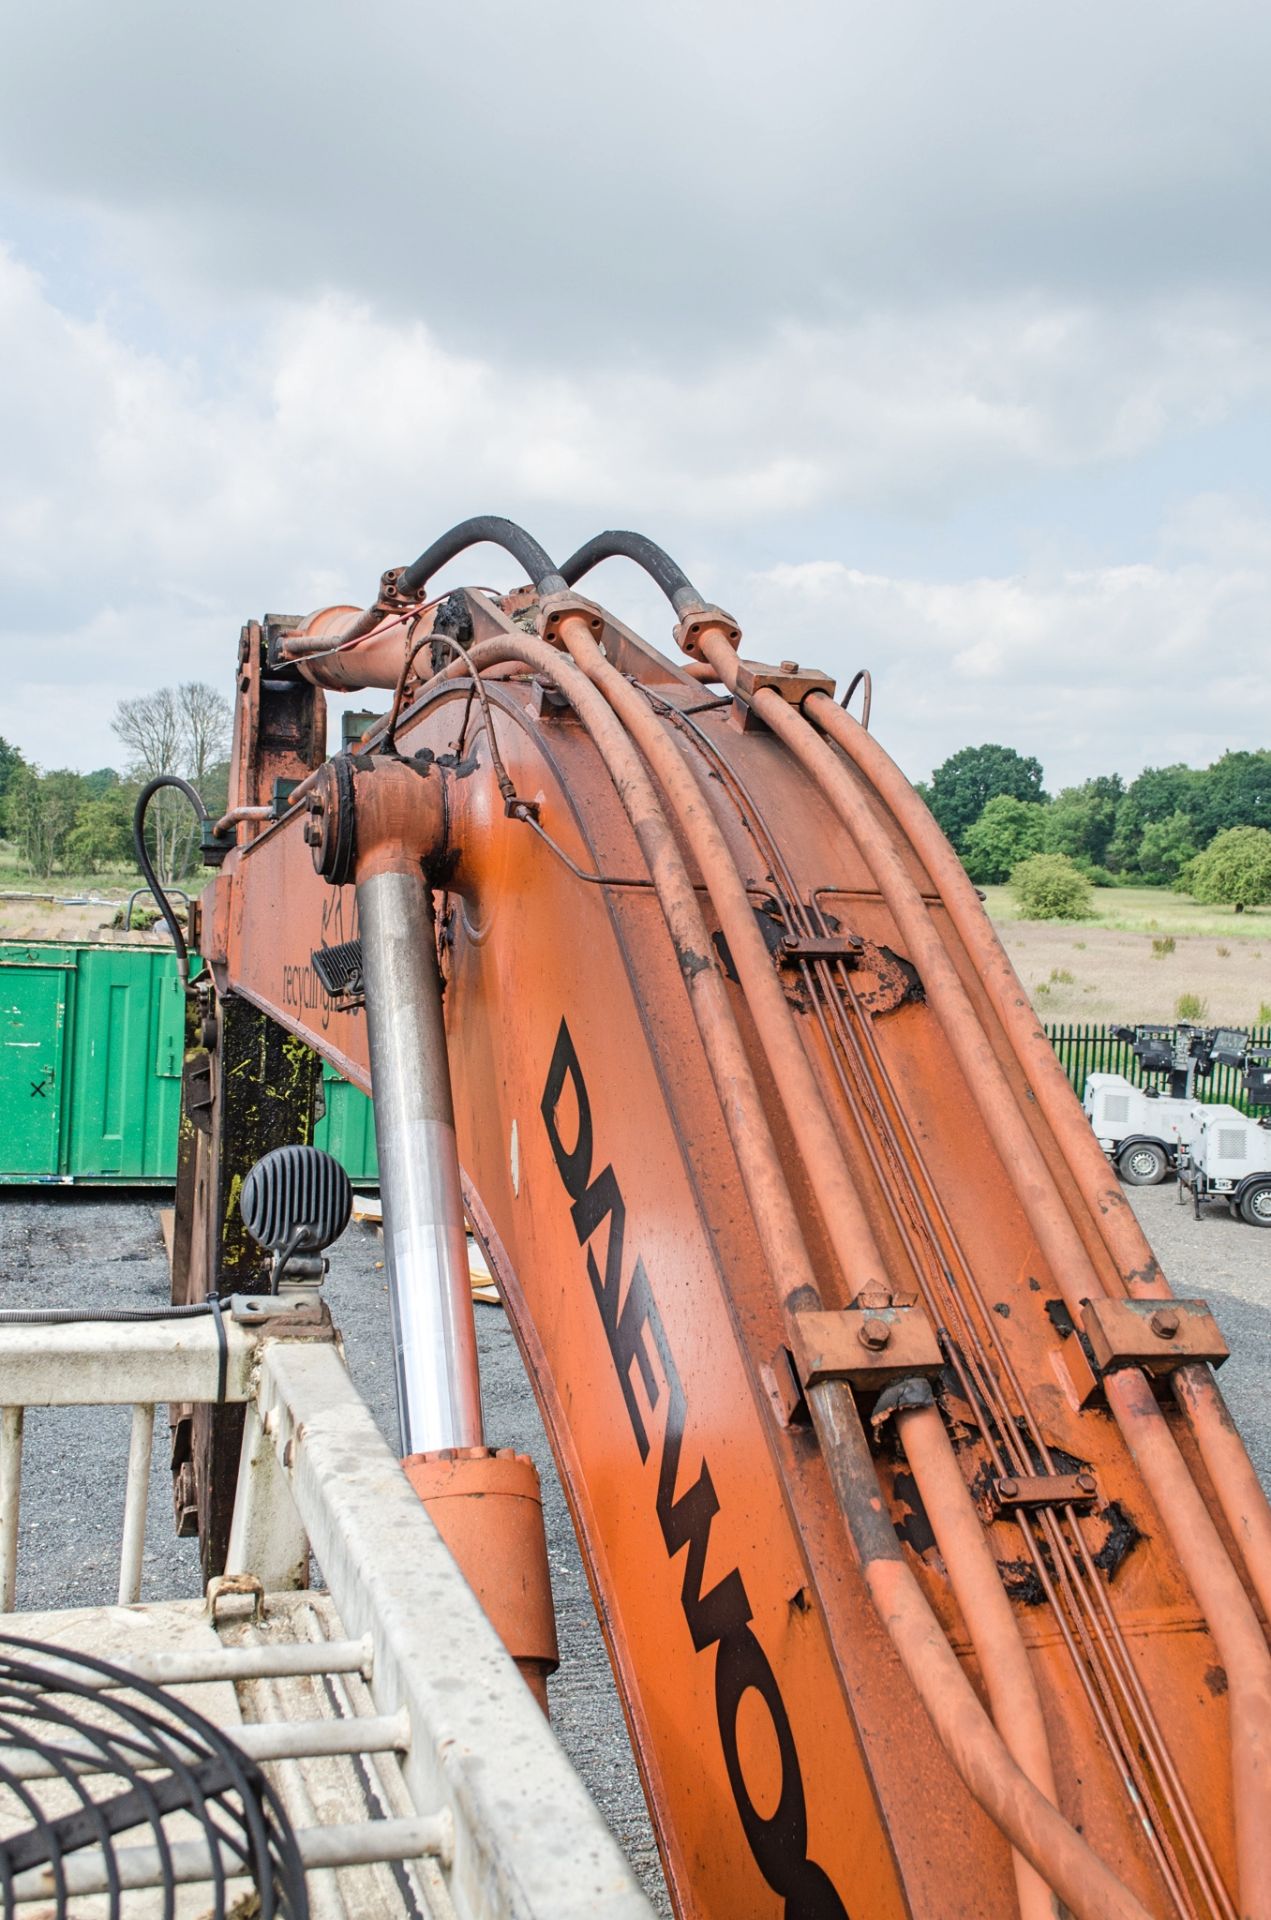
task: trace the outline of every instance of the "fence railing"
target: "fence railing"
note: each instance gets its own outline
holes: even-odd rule
[[[1159,1077],[1143,1076],[1130,1043],[1116,1038],[1113,1028],[1105,1025],[1055,1024],[1044,1028],[1070,1081],[1079,1096],[1083,1094],[1087,1075],[1094,1071],[1120,1073],[1136,1085],[1160,1085]],[[1195,1097],[1206,1103],[1229,1103],[1247,1112],[1248,1104],[1243,1091],[1240,1071],[1216,1064],[1208,1078],[1196,1078]],[[1251,1045],[1271,1045],[1271,1026],[1250,1029]]]

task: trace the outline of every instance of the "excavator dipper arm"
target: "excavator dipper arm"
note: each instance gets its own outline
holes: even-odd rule
[[[912,789],[814,671],[741,660],[737,625],[637,535],[601,535],[558,570],[533,546],[534,589],[424,599],[430,563],[386,575],[377,605],[247,630],[229,831],[242,836],[201,901],[198,932],[219,1003],[252,1006],[375,1095],[407,1450],[481,1444],[475,1365],[455,1275],[458,1202],[437,1170],[455,1155],[463,1205],[500,1284],[566,1487],[678,1912],[689,1916],[953,1920],[1021,1915],[1271,1916],[1271,1663],[1258,1611],[1271,1599],[1271,1519],[1211,1375],[1225,1349],[1203,1304],[1172,1299],[961,869]],[[681,666],[571,590],[589,566],[620,553],[649,568],[674,603]],[[319,765],[317,687],[391,686],[393,707],[350,752]],[[310,715],[281,748],[270,702]]]

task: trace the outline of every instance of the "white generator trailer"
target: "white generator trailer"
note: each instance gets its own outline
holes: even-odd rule
[[[1174,1028],[1145,1025],[1115,1029],[1117,1037],[1130,1042],[1143,1074],[1166,1077],[1167,1088],[1136,1085],[1122,1074],[1095,1072],[1086,1077],[1083,1105],[1099,1143],[1127,1184],[1143,1186],[1157,1184],[1178,1167],[1179,1159],[1198,1130],[1206,1107],[1194,1094],[1196,1078],[1209,1076],[1215,1064],[1244,1065],[1249,1035],[1237,1029],[1201,1029],[1185,1023]]]
[[[1233,1216],[1251,1225],[1271,1228],[1271,1116],[1246,1114],[1233,1107],[1205,1107],[1197,1130],[1179,1158],[1180,1183],[1190,1190],[1197,1219],[1203,1204],[1220,1199],[1227,1201]],[[1246,1063],[1245,1090],[1253,1105],[1271,1105],[1271,1048],[1251,1050]]]
[[[1180,1153],[1198,1127],[1204,1104],[1193,1098],[1175,1098],[1156,1089],[1135,1086],[1122,1074],[1094,1072],[1086,1078],[1083,1106],[1101,1148],[1113,1162],[1122,1180],[1137,1187],[1158,1184],[1178,1165]]]

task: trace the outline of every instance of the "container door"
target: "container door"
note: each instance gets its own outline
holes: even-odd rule
[[[80,996],[76,1024],[76,1067],[70,1151],[70,1171],[78,1181],[134,1181],[145,1177],[146,1126],[153,1099],[153,991],[156,956],[146,950],[102,948],[85,952],[81,959]]]
[[[55,1179],[61,1175],[60,1153],[63,1062],[69,975],[66,970],[5,966],[0,967],[0,1179],[11,1181]]]

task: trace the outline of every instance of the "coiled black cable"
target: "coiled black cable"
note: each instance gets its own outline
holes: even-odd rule
[[[188,949],[184,934],[151,863],[145,839],[145,820],[150,801],[160,790],[170,787],[182,793],[193,805],[200,823],[206,822],[210,817],[208,810],[197,790],[187,781],[173,774],[161,774],[148,782],[139,795],[134,812],[133,825],[134,847],[138,863],[173,940],[183,990],[188,987],[189,977]]]
[[[470,547],[481,544],[492,544],[500,547],[519,562],[540,594],[562,591],[565,582],[545,549],[522,527],[502,516],[477,516],[460,523],[438,538],[398,576],[397,592],[407,599],[415,599],[438,570]]]
[[[607,530],[591,538],[562,564],[560,572],[566,584],[571,586],[605,559],[620,557],[630,559],[655,581],[679,615],[703,607],[702,597],[681,567],[662,548],[644,535],[624,530]]]

